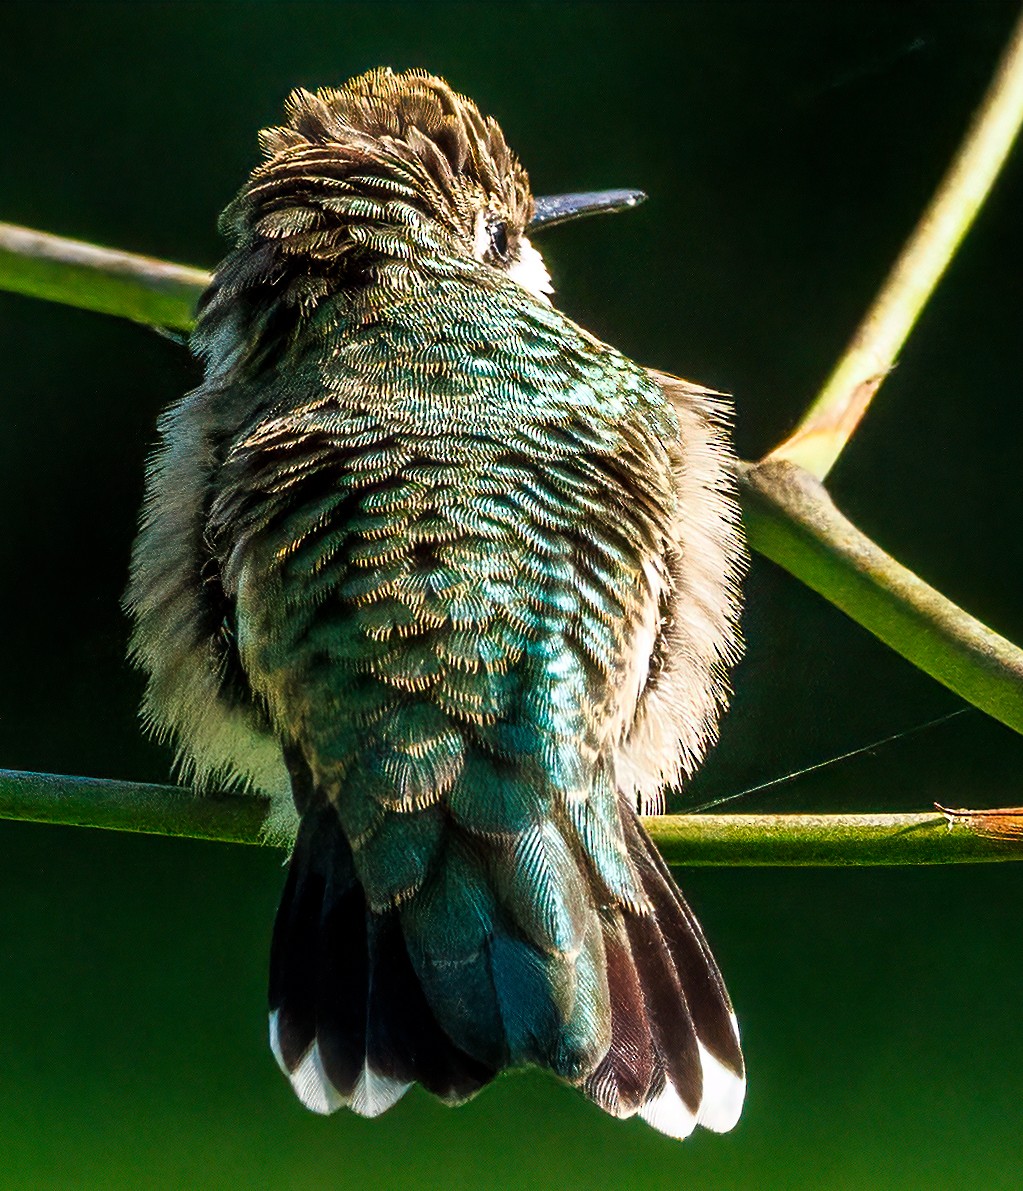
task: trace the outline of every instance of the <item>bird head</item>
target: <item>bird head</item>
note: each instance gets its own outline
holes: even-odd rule
[[[421,71],[393,72],[385,67],[359,76],[339,89],[297,90],[287,99],[286,122],[260,134],[265,159],[224,214],[221,226],[251,258],[254,253],[267,281],[287,275],[289,259],[300,258],[304,271],[303,304],[341,285],[353,288],[372,285],[409,290],[425,275],[462,273],[485,286],[509,277],[544,302],[553,288],[542,258],[530,241],[530,234],[581,215],[630,207],[645,197],[638,191],[612,191],[534,199],[527,175],[496,122],[441,79]]]

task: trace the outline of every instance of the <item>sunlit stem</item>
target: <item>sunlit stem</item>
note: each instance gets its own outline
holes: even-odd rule
[[[824,386],[789,438],[772,451],[769,458],[791,460],[822,480],[829,473],[859,423],[988,194],[1023,123],[1023,13],[967,135],[932,200],[892,268],[883,287]]]
[[[0,289],[59,302],[168,329],[187,330],[192,324],[196,302],[210,280],[210,274],[200,270],[0,222]]]

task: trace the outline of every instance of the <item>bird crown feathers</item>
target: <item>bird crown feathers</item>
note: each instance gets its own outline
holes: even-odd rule
[[[382,67],[356,77],[339,89],[293,90],[286,103],[286,123],[263,130],[259,138],[265,159],[223,216],[223,230],[241,239],[251,228],[265,236],[290,235],[299,230],[290,212],[300,209],[321,213],[304,221],[311,232],[331,217],[399,216],[411,208],[463,234],[479,209],[487,205],[519,230],[527,226],[534,207],[526,172],[507,144],[499,125],[437,76],[415,70],[398,73]]]

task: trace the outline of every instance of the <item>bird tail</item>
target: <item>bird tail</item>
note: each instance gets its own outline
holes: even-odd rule
[[[303,815],[273,931],[269,988],[271,1049],[302,1103],[321,1114],[347,1106],[362,1116],[375,1117],[393,1105],[415,1081],[449,1104],[464,1102],[497,1073],[455,1046],[440,1028],[409,960],[397,909],[380,914],[371,912],[355,872],[351,852],[334,808],[326,804]]]
[[[628,846],[648,907],[646,914],[617,910],[606,920],[604,935],[612,1025],[611,1044],[605,1056],[583,1085],[586,1095],[604,1110],[620,1118],[638,1115],[660,1132],[681,1140],[699,1125],[716,1132],[728,1132],[738,1121],[745,1095],[745,1073],[736,1020],[724,983],[699,925],[647,833],[631,810],[623,808],[621,816]]]
[[[632,810],[621,808],[621,819],[643,903],[629,909],[596,892],[601,880],[577,865],[575,848],[553,847],[593,895],[577,925],[558,927],[550,902],[524,915],[514,876],[495,877],[495,863],[454,836],[440,865],[440,883],[418,912],[407,904],[379,913],[370,908],[334,807],[323,805],[304,814],[273,934],[270,981],[270,1038],[276,1059],[305,1106],[325,1114],[345,1105],[363,1116],[376,1116],[394,1104],[414,1081],[452,1105],[470,1098],[504,1066],[532,1063],[552,1070],[614,1116],[639,1115],[659,1131],[681,1139],[698,1124],[719,1132],[732,1128],[741,1110],[745,1081],[735,1021],[723,982],[697,923]],[[475,953],[461,935],[467,914],[490,932]],[[559,929],[577,935],[577,947],[559,949],[549,945]],[[547,947],[528,937],[540,916],[546,918]],[[528,870],[529,857],[514,858],[515,872]],[[501,903],[515,892],[516,911]]]

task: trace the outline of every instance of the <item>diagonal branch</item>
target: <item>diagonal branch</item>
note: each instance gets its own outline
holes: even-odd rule
[[[895,262],[883,286],[828,380],[789,438],[771,452],[769,457],[797,463],[819,479],[825,478],[855,430],[980,209],[1002,167],[1023,122],[1023,12],[971,126],[943,180],[912,235]]]
[[[891,557],[841,514],[820,482],[792,462],[768,459],[758,464],[743,466],[740,479],[745,523],[751,544],[838,607],[919,668],[980,709],[1023,734],[1023,650],[982,624]]]
[[[170,329],[187,330],[192,326],[195,305],[211,277],[202,270],[78,241],[0,222],[0,288]]]

